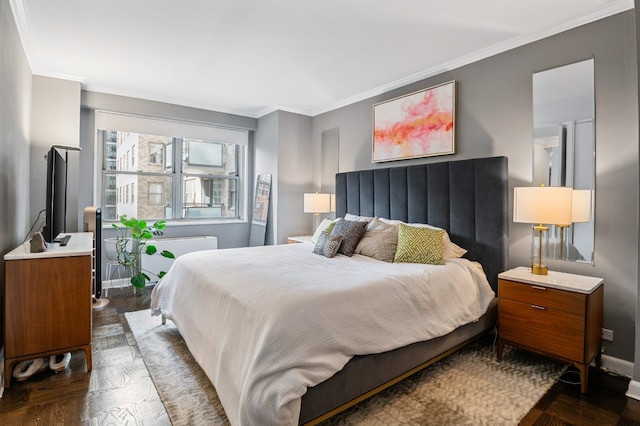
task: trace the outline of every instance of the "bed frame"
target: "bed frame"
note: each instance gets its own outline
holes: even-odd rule
[[[506,269],[508,260],[508,173],[506,156],[474,159],[341,173],[336,175],[336,217],[342,217],[347,213],[364,216],[374,216],[396,219],[411,223],[426,223],[446,229],[452,241],[469,251],[464,257],[481,263],[492,287],[496,292],[498,274]],[[443,358],[495,326],[497,306],[495,299],[488,311],[479,321],[462,326],[445,336],[379,354],[353,357],[344,368],[329,379],[309,389],[302,399],[300,424],[316,424],[354,405]]]

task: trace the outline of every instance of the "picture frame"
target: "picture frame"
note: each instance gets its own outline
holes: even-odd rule
[[[373,113],[372,162],[382,162],[451,154],[455,154],[455,100],[456,84],[455,80],[378,103],[374,104]]]

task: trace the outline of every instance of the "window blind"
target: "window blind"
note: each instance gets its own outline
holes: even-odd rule
[[[165,119],[145,117],[121,113],[102,111],[96,111],[96,130],[102,130],[123,131],[127,132],[201,140],[229,143],[240,145],[248,145],[248,130],[232,129],[210,125]]]

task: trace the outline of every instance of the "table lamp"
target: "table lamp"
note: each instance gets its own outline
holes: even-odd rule
[[[549,187],[541,186],[539,187],[518,187],[514,188],[514,215],[513,220],[517,223],[527,223],[534,224],[533,230],[538,234],[538,245],[537,252],[534,250],[532,273],[537,274],[544,275],[548,274],[548,267],[542,264],[542,260],[543,254],[542,250],[543,234],[550,229],[546,225],[551,224],[570,223],[572,212],[572,188],[564,187]]]
[[[304,213],[314,213],[314,231],[318,225],[318,220],[321,213],[329,213],[331,210],[331,194],[327,193],[304,193]]]

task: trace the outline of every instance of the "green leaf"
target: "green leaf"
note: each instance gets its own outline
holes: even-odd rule
[[[148,255],[152,255],[156,253],[157,252],[157,248],[153,245],[147,245],[146,248],[146,254]]]
[[[158,278],[161,278],[165,276],[166,274],[166,272],[165,271],[161,271],[157,274]]]
[[[131,282],[134,287],[139,288],[144,288],[146,283],[146,280],[143,272],[131,277]]]
[[[138,220],[135,218],[129,218],[125,215],[123,215],[120,220],[121,223],[125,226],[129,228],[133,229],[137,226]]]
[[[165,250],[164,250],[160,253],[163,257],[167,258],[174,259],[176,258],[174,254],[172,252]]]

